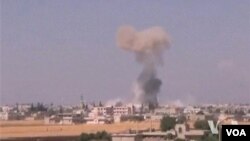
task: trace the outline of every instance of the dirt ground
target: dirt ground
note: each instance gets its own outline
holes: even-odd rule
[[[130,129],[135,130],[142,130],[149,129],[152,125],[152,128],[157,129],[159,129],[159,121],[155,121],[149,122],[151,121],[135,122],[126,122],[110,124],[98,125],[81,124],[73,125],[47,125],[43,124],[43,121],[0,121],[0,136],[1,138],[12,137],[18,137],[35,136],[39,136],[70,135],[79,135],[83,132],[89,133],[91,132],[95,132],[105,130],[108,132],[114,133],[118,132],[122,132],[126,131]]]

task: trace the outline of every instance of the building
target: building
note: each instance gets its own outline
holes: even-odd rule
[[[107,124],[112,122],[112,119],[110,118],[105,117],[101,116],[103,117],[99,116],[101,117],[87,117],[83,119],[86,121],[86,124]]]
[[[0,120],[17,120],[19,117],[20,116],[16,113],[12,112],[0,112]]]
[[[1,112],[9,112],[13,110],[13,107],[7,106],[1,106]]]
[[[190,106],[189,106],[185,108],[183,112],[184,114],[197,113],[201,111],[201,109],[199,108],[194,107]]]
[[[47,124],[59,124],[61,120],[60,117],[53,115],[54,116],[46,117],[44,119],[44,123]]]
[[[205,130],[194,130],[189,128],[188,125],[184,124],[176,124],[175,129],[177,136],[177,138],[181,139],[190,140],[198,140],[203,136],[204,136],[206,132],[209,132]]]
[[[190,121],[204,120],[206,119],[206,115],[202,112],[198,112],[197,114],[193,113],[186,114],[186,119]]]
[[[23,112],[27,112],[31,109],[32,105],[33,104],[17,104],[17,107],[18,111]]]
[[[113,108],[111,107],[105,107],[101,106],[103,107],[94,107],[90,113],[89,114],[90,117],[103,116],[108,115],[112,115],[113,113]]]
[[[127,106],[122,106],[116,107],[110,106],[106,107],[102,106],[103,107],[94,107],[90,113],[89,112],[89,117],[105,116],[118,115],[131,115],[135,112],[134,111],[133,107]]]
[[[178,114],[178,108],[174,107],[161,107],[163,108],[158,108],[154,110],[155,115],[174,115]]]
[[[83,121],[84,121],[82,116],[80,115],[68,113],[64,113],[62,114],[54,115],[49,117],[45,117],[44,119],[44,123],[47,124],[70,124],[68,125],[72,124],[83,123]]]
[[[9,112],[0,112],[0,120],[9,120],[10,116]]]
[[[120,106],[118,107],[114,107],[113,110],[113,114],[116,115],[130,115],[134,114],[134,108],[133,107],[125,106]]]

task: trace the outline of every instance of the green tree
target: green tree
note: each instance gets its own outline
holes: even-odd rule
[[[218,136],[217,136],[210,134],[208,135],[206,135],[202,137],[200,141],[219,141]]]
[[[185,139],[182,139],[178,138],[173,141],[185,141]]]
[[[185,115],[180,115],[177,119],[177,123],[182,124],[186,122],[186,118]]]
[[[30,111],[33,112],[35,111],[35,108],[33,103],[31,103],[31,106]]]
[[[101,131],[103,132],[98,132],[94,134],[95,133],[86,134],[88,133],[82,133],[80,136],[79,141],[94,141],[92,140],[99,141],[111,141],[111,135],[106,132],[107,131]]]
[[[111,140],[111,136],[105,131],[101,131],[103,132],[97,132],[95,136],[96,139],[103,140]]]
[[[99,100],[99,105],[97,106],[102,107],[103,105],[101,101],[100,101]]]
[[[59,113],[63,113],[64,111],[63,112],[63,108],[60,104],[59,109]]]
[[[172,117],[166,116],[164,116],[161,120],[160,127],[162,131],[166,131],[174,128],[176,124],[176,119]]]
[[[80,139],[78,140],[83,141],[90,141],[91,138],[90,138],[89,134],[85,133],[83,133],[80,135]]]
[[[215,111],[215,113],[220,113],[221,111],[218,107]]]
[[[209,130],[210,128],[207,121],[205,120],[198,120],[194,123],[194,127],[197,129],[205,130]]]
[[[237,110],[236,112],[235,110],[235,115],[241,117],[245,115],[245,112],[242,110]]]
[[[176,136],[170,133],[168,133],[165,137],[165,139],[169,140],[173,140],[175,137]]]

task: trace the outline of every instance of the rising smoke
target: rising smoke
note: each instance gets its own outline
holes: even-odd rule
[[[129,26],[123,26],[118,29],[117,36],[117,43],[119,47],[131,52],[135,53],[136,59],[139,63],[143,65],[143,69],[134,85],[135,102],[142,104],[147,105],[152,108],[158,107],[158,103],[157,94],[159,93],[162,82],[158,77],[157,79],[157,74],[156,67],[163,64],[162,53],[168,48],[170,44],[170,40],[168,35],[163,28],[159,27],[152,27],[142,31],[136,31],[133,27]]]

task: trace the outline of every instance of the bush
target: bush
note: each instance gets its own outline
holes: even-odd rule
[[[205,130],[209,130],[210,128],[208,122],[205,120],[198,120],[194,123],[194,127],[197,129]]]
[[[218,137],[211,134],[203,136],[201,140],[199,141],[219,141]]]
[[[166,116],[164,116],[161,120],[160,127],[162,131],[166,131],[171,129],[175,129],[174,128],[176,124],[176,119],[172,117]]]
[[[183,115],[182,115],[177,118],[177,122],[178,124],[182,124],[186,122],[186,117]]]
[[[186,141],[183,139],[178,138],[173,141]]]
[[[107,141],[111,141],[111,135],[106,132],[107,131],[101,131],[103,132],[98,132],[94,134],[95,133],[86,134],[88,133],[83,133],[80,135],[80,139],[78,140],[83,141],[90,141],[94,140]]]

